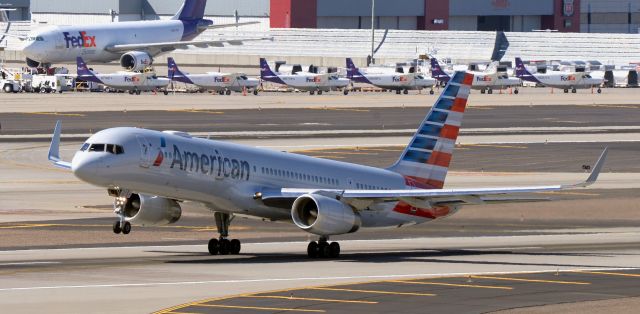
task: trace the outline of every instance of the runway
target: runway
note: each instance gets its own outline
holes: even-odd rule
[[[584,166],[591,165],[606,145],[611,151],[598,184],[589,189],[539,195],[555,202],[468,206],[454,216],[414,227],[365,231],[331,238],[342,243],[342,257],[337,260],[310,260],[305,256],[307,241],[314,238],[290,224],[236,218],[230,232],[244,242],[241,256],[211,256],[206,253],[206,241],[217,234],[211,212],[197,204],[183,203],[184,216],[176,225],[136,228],[127,236],[112,234],[112,200],[104,190],[80,182],[70,173],[51,167],[45,158],[54,121],[63,120],[62,158],[68,161],[87,136],[103,128],[126,125],[187,131],[203,136],[300,154],[383,167],[393,163],[432,103],[431,95],[410,95],[403,99],[388,94],[336,95],[261,95],[257,97],[197,95],[149,96],[70,94],[44,95],[0,95],[0,100],[11,100],[0,112],[0,301],[5,311],[31,313],[46,308],[49,313],[90,312],[242,313],[261,312],[394,312],[421,313],[425,311],[474,313],[499,311],[588,312],[600,309],[617,312],[638,306],[640,211],[640,118],[634,90],[605,90],[604,95],[552,95],[542,89],[524,89],[520,95],[473,95],[446,182],[448,187],[498,186],[576,183],[588,176]]]

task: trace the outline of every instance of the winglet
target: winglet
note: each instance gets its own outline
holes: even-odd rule
[[[567,187],[587,187],[595,183],[596,182],[605,162],[608,152],[608,147],[605,147],[599,158],[593,167],[591,173],[587,179],[586,181],[573,185]]]
[[[56,124],[52,138],[48,155],[48,159],[53,162],[55,166],[66,169],[71,169],[71,163],[60,160],[59,148],[61,135],[61,122],[59,119]]]

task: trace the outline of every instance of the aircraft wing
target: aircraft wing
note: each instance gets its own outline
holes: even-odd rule
[[[59,147],[61,135],[61,121],[58,120],[56,124],[52,138],[48,155],[48,159],[56,166],[64,169],[71,170],[71,163],[66,161],[61,160],[59,152]]]
[[[375,202],[402,201],[417,208],[430,208],[435,205],[453,204],[464,205],[476,205],[500,202],[520,202],[543,201],[548,199],[544,198],[520,195],[526,193],[551,192],[586,187],[595,183],[604,164],[608,150],[606,147],[600,156],[588,178],[585,181],[575,184],[532,186],[484,188],[438,189],[413,189],[391,190],[342,190],[320,189],[295,189],[285,188],[271,191],[267,190],[255,196],[265,202],[289,199],[294,199],[305,194],[319,193],[332,195],[357,208],[364,208]]]
[[[0,32],[0,36],[5,37],[11,37],[19,39],[21,41],[27,40],[28,37],[26,36],[22,36],[8,33]]]
[[[163,51],[169,51],[177,49],[185,49],[189,46],[194,46],[204,48],[212,46],[215,47],[222,47],[226,44],[233,45],[241,45],[245,42],[250,41],[273,40],[269,37],[264,37],[260,38],[225,39],[215,40],[187,41],[153,43],[139,44],[118,44],[109,46],[105,48],[107,51],[114,52],[125,52],[133,50],[138,50],[159,49]]]
[[[211,25],[207,26],[208,29],[216,29],[225,28],[242,26],[249,25],[259,24],[261,22],[257,21],[253,21],[253,22],[232,23],[219,24]]]

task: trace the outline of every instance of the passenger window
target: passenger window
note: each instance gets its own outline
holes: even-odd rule
[[[84,151],[83,152],[87,150],[89,148],[90,144],[88,143],[84,143],[80,149],[80,151]]]
[[[103,144],[92,144],[89,150],[91,152],[104,152],[105,148],[105,145]]]

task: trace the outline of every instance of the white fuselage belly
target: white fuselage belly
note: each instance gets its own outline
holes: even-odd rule
[[[146,193],[173,199],[202,202],[214,210],[271,219],[290,219],[290,209],[275,208],[264,205],[260,200],[254,200],[253,195],[266,189],[294,188],[355,189],[358,183],[379,189],[406,189],[405,178],[394,172],[376,168],[251,147],[224,142],[185,137],[154,131],[130,128],[107,129],[121,139],[126,138],[125,148],[126,154],[116,157],[107,153],[77,152],[73,162],[78,163],[91,154],[104,154],[103,166],[108,166],[109,173],[96,173],[90,177],[81,179],[99,186],[125,188],[138,193]],[[392,211],[397,202],[381,202],[372,204],[369,209],[361,212],[363,227],[388,227],[418,223],[431,220],[425,217],[402,214]],[[103,134],[98,133],[88,140],[99,143]],[[165,158],[156,166],[159,153]],[[165,147],[160,147],[164,137]]]
[[[234,86],[238,86],[236,78],[226,77],[222,75],[208,74],[191,74],[186,76],[197,86],[206,89],[217,91],[221,91],[226,89],[230,89]]]
[[[392,75],[378,74],[368,74],[363,76],[373,85],[380,88],[395,90],[420,90],[426,88],[430,88],[434,86],[437,82],[432,79],[416,79]]]
[[[113,45],[154,43],[161,42],[175,42],[180,41],[184,30],[183,22],[177,20],[161,21],[121,22],[105,25],[57,26],[35,31],[30,36],[41,36],[45,41],[35,42],[32,46],[25,50],[25,54],[31,59],[44,63],[73,62],[79,56],[88,62],[110,62],[121,58],[122,52],[110,52],[105,49]],[[152,56],[159,54],[160,50],[149,50]],[[85,37],[84,44],[79,38]]]
[[[119,73],[113,74],[97,74],[96,77],[101,80],[103,84],[114,89],[129,90],[139,90],[143,91],[148,90],[153,90],[166,87],[169,85],[170,81],[166,78],[148,77],[147,75]]]
[[[471,88],[476,90],[480,90],[489,88],[494,89],[501,89],[510,87],[519,86],[522,84],[521,80],[516,78],[508,78],[499,77],[496,75],[486,75],[477,73],[479,74],[474,74],[474,80]]]
[[[584,78],[574,74],[563,74],[559,75],[553,74],[554,75],[544,74],[534,74],[535,78],[543,85],[554,88],[565,89],[569,89],[573,88],[580,89],[592,88],[592,87],[600,85],[602,82],[596,79]]]

